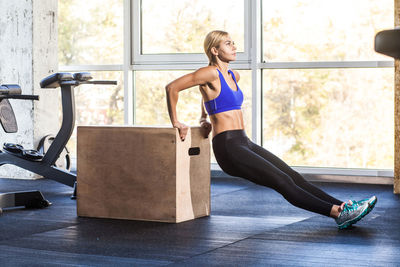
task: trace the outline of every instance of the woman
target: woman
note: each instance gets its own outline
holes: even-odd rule
[[[212,31],[206,37],[204,43],[205,52],[209,60],[209,65],[189,74],[183,76],[169,83],[166,87],[168,109],[172,125],[179,130],[180,137],[183,141],[187,135],[188,127],[177,119],[176,108],[179,92],[185,89],[198,85],[203,98],[201,107],[202,113],[200,123],[206,138],[212,129],[214,137],[212,141],[215,157],[222,170],[230,175],[244,178],[257,184],[269,187],[277,191],[294,206],[326,216],[334,218],[340,229],[347,228],[362,218],[371,211],[377,201],[376,196],[360,201],[351,201],[345,203],[329,195],[308,182],[298,173],[277,157],[263,148],[251,142],[246,136],[241,108],[243,100],[243,94],[237,83],[240,79],[239,73],[229,69],[229,62],[236,60],[236,47],[228,33],[223,31]],[[210,118],[211,124],[207,120],[207,112]]]

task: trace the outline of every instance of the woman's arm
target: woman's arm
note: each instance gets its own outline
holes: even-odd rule
[[[235,76],[236,82],[239,82],[240,78],[240,74],[235,70],[232,70]]]
[[[204,98],[202,98],[201,101],[201,116],[199,122],[200,124],[205,121],[207,120],[207,116],[208,116],[205,110],[204,105]]]
[[[211,123],[207,121],[207,114],[204,107],[204,100],[202,97],[201,104],[201,117],[199,121],[201,127],[202,133],[205,138],[207,138],[212,129],[212,127]]]
[[[179,122],[176,111],[176,107],[178,100],[180,91],[184,90],[197,85],[203,85],[214,80],[218,79],[218,74],[215,67],[208,66],[200,69],[192,73],[183,76],[173,81],[166,86],[167,105],[170,118],[172,125],[179,130],[181,139],[184,140],[186,136],[188,128],[187,126]]]

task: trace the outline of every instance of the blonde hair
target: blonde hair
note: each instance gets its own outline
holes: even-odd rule
[[[207,34],[204,41],[204,50],[209,60],[209,65],[212,65],[216,60],[214,55],[212,54],[211,49],[214,47],[218,48],[221,41],[223,41],[223,38],[229,35],[228,34],[228,33],[224,31],[218,30],[214,30],[216,31],[212,31]]]

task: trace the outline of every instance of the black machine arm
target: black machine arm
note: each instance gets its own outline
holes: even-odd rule
[[[3,99],[13,99],[30,100],[39,100],[39,96],[37,95],[16,95],[11,94],[7,95],[0,95],[0,100]]]
[[[24,95],[20,94],[22,93],[21,87],[17,84],[2,84],[4,85],[0,85],[0,100],[5,99],[14,99],[33,100],[39,100],[39,96],[37,95]]]
[[[96,80],[92,81],[88,81],[79,83],[82,84],[94,84],[109,85],[117,85],[117,81],[113,81],[101,80]]]
[[[396,59],[400,59],[400,28],[394,28],[396,29],[385,30],[377,33],[375,37],[375,51],[386,55],[392,57]]]

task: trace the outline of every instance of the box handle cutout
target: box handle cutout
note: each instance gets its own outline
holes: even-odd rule
[[[189,156],[193,156],[201,154],[200,153],[200,148],[198,147],[191,147],[193,148],[189,148],[189,152],[188,150]]]

